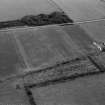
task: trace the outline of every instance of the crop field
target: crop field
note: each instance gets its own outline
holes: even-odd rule
[[[13,79],[12,81],[8,81],[4,83],[1,83],[0,86],[0,104],[3,105],[22,105],[20,104],[25,105],[30,105],[28,99],[24,90],[25,89],[17,89],[15,85],[14,86],[15,82]]]
[[[0,24],[0,28],[7,28],[0,30],[0,105],[105,105],[105,55],[104,48],[102,52],[95,46],[93,42],[98,42],[105,46],[100,42],[105,42],[105,22],[103,18],[105,18],[105,5],[104,0],[29,0],[13,0],[9,0],[8,4],[7,1],[0,3],[1,11],[0,21],[9,20]],[[3,6],[7,4],[9,6]],[[9,28],[13,26],[15,28]],[[70,24],[65,24],[69,22]]]
[[[7,32],[0,32],[0,78],[2,78],[10,76],[14,74],[19,73],[19,71],[20,71],[25,68],[25,65],[23,60],[20,55],[20,53],[19,53],[15,42],[11,35]]]
[[[55,82],[55,84],[62,81],[63,80],[73,80],[77,78],[85,76],[93,73],[97,73],[101,71],[96,67],[93,64],[90,60],[85,58],[86,59],[83,59],[79,58],[81,59],[76,60],[78,59],[63,62],[59,64],[57,64],[42,70],[39,72],[34,72],[30,74],[25,76],[24,80],[25,84],[28,84],[30,88],[45,86],[50,84],[54,84]]]
[[[105,69],[105,53],[104,52],[98,55],[91,56],[91,57],[94,61],[99,67],[101,70],[102,71],[104,71]]]
[[[102,21],[95,22],[80,24],[80,25],[92,38],[98,42],[105,42],[105,21],[104,20]]]
[[[6,1],[2,0],[0,2],[0,8],[1,6],[0,10],[0,14],[1,12],[0,17],[0,21],[2,21],[13,20],[18,19],[26,15],[37,15],[42,13],[47,14],[49,14],[55,11],[60,11],[60,10],[54,3],[49,0],[17,0],[19,1],[15,0],[10,0]]]
[[[74,19],[74,21],[83,21],[96,19],[100,19],[105,17],[105,11],[104,13],[105,9],[105,3],[101,3],[100,0],[77,0],[79,1],[75,0],[52,0],[55,1],[62,9],[62,10],[66,12],[66,14],[68,14],[70,18]]]
[[[0,34],[0,47],[0,56],[1,60],[0,61],[1,77],[4,76],[9,76],[12,74],[16,74],[30,71],[34,70],[38,70],[42,68],[48,67],[48,66],[57,64],[67,60],[72,60],[79,57],[84,56],[86,56],[86,54],[92,53],[96,51],[96,48],[92,45],[94,40],[79,26],[77,25],[73,25],[61,26],[54,25],[50,26],[46,26],[34,28],[20,28],[7,31],[1,31]]]
[[[65,26],[62,26],[62,27],[69,36],[70,38],[71,36],[71,38],[78,46],[80,51],[81,51],[86,54],[89,53],[90,53],[95,51],[95,49],[93,45],[94,39],[90,36],[89,35],[89,34],[84,31],[86,30],[84,30],[78,25],[69,25]]]
[[[89,97],[98,99],[99,98],[94,96],[93,93],[91,97],[91,90],[87,88],[85,90],[85,86],[88,86],[88,82],[86,85],[84,80],[85,76],[86,78],[88,77],[90,81],[91,76],[89,76],[89,72],[90,74],[95,73],[99,73],[99,69],[98,69],[93,65],[89,59],[85,58],[80,60],[80,59],[72,61],[70,61],[67,63],[63,63],[59,65],[58,65],[48,68],[48,70],[44,70],[39,72],[34,72],[29,75],[25,76],[24,81],[27,86],[29,86],[30,90],[32,94],[31,98],[36,104],[37,105],[72,105],[72,104],[74,105],[79,102],[71,99],[76,99],[82,101],[80,100],[84,99],[83,103],[86,99],[87,103],[89,101],[90,103],[93,102],[87,99],[82,97],[86,97],[85,96],[89,98],[90,99]],[[98,96],[99,94],[102,98],[102,92],[101,94],[97,93]],[[80,79],[81,77],[81,81],[75,82]],[[79,92],[81,93],[80,96],[81,98],[79,98]],[[82,103],[81,103],[79,104],[82,105],[86,105]],[[93,86],[92,89],[93,89],[96,87],[92,85]],[[86,95],[84,94],[82,94],[82,92],[85,93],[86,92]],[[78,86],[80,82],[80,87],[78,87]],[[83,84],[81,83],[83,79]],[[75,92],[75,89],[79,89],[77,90]],[[103,89],[103,84],[102,87]],[[89,94],[87,94],[88,93],[89,91]],[[101,91],[100,89],[99,91]],[[86,74],[88,75],[85,75]],[[73,85],[74,84],[76,85]],[[79,91],[80,90],[82,91]],[[89,104],[86,104],[87,105]]]
[[[0,104],[17,104],[28,105],[36,103],[38,105],[77,105],[75,104],[82,105],[97,105],[97,103],[100,105],[104,105],[105,102],[104,99],[105,94],[104,89],[105,85],[104,84],[104,76],[103,72],[100,66],[102,65],[104,71],[104,63],[105,53],[98,54],[94,56],[89,55],[87,56],[88,53],[95,52],[96,50],[92,44],[95,39],[91,35],[81,28],[83,26],[73,25],[48,25],[50,26],[32,27],[26,27],[13,29],[3,30],[0,31],[0,78],[4,77],[4,80],[0,80]],[[10,78],[5,78],[13,74],[17,75]]]
[[[41,67],[50,65],[55,64],[62,61],[66,59],[73,59],[79,56],[80,56],[80,52],[77,49],[78,47],[70,38],[60,27],[56,26],[48,26],[50,27],[37,28],[27,29],[23,29],[11,31],[11,34],[15,35],[20,42],[26,56],[27,61],[29,64],[31,68],[36,67]],[[74,45],[74,49],[73,47]]]
[[[104,4],[99,1],[101,0],[77,0],[79,1],[75,0],[54,0],[62,9],[62,10],[66,12],[66,14],[68,14],[70,18],[74,19],[74,21],[83,21],[96,19],[100,19],[105,17],[105,8]]]
[[[97,58],[99,61],[104,67],[105,69],[105,53],[103,53],[98,56],[97,57]]]
[[[40,68],[44,68],[64,61],[69,59],[70,60],[83,56],[95,50],[92,45],[92,41],[93,41],[83,30],[76,25],[66,26],[60,26],[55,25],[51,26],[47,26],[35,28],[21,28],[5,31],[1,31],[0,34],[0,58],[0,67],[1,71],[0,72],[1,77],[12,76],[10,75],[15,74],[17,75],[18,73],[22,74],[23,72],[27,72],[31,70],[39,70]]]
[[[60,83],[52,85],[44,86],[46,87],[41,87],[37,88],[37,87],[31,89],[31,90],[33,94],[33,96],[37,105],[104,105],[105,103],[104,96],[105,98],[105,90],[104,92],[105,86],[105,74],[100,75],[90,76],[88,77],[80,78],[76,80],[72,81],[68,81],[64,83]]]

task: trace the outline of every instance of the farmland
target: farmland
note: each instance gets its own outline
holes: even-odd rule
[[[74,104],[78,103],[80,105],[86,101],[87,105],[93,103],[100,103],[104,103],[102,94],[103,88],[103,82],[101,87],[97,87],[93,92],[93,88],[98,84],[94,79],[94,84],[87,83],[88,79],[86,78],[95,78],[95,74],[100,75],[98,74],[103,74],[105,66],[104,65],[104,60],[105,52],[96,54],[97,50],[95,46],[92,45],[93,41],[95,41],[94,37],[89,34],[85,29],[81,28],[83,26],[75,25],[49,25],[47,26],[31,27],[27,27],[10,29],[6,30],[6,29],[0,31],[0,59],[0,76],[1,74],[0,83],[0,102],[7,104],[7,103],[12,104],[19,104],[21,103],[26,105],[30,103],[34,103],[34,101],[39,105],[43,103],[43,105],[55,104],[69,104],[69,103]],[[86,86],[92,87],[84,89],[85,83],[86,80]],[[99,93],[95,92],[100,88]],[[50,93],[52,97],[47,97]],[[65,97],[71,97],[66,99],[62,99]],[[98,102],[93,100],[95,99],[99,100]],[[83,94],[79,92],[80,89],[83,93]],[[64,89],[64,93],[60,92]],[[14,98],[13,102],[10,101]],[[100,76],[100,82],[102,79]],[[50,89],[47,92],[46,89]],[[78,95],[78,94],[80,94],[80,99]],[[58,96],[59,98],[54,99]],[[83,97],[84,101],[81,100]],[[89,99],[91,95],[91,100]],[[5,102],[5,97],[7,99]],[[80,87],[77,85],[80,84]],[[93,94],[96,93],[96,96]],[[16,96],[17,93],[18,99]],[[64,85],[62,88],[62,84]],[[62,95],[63,93],[64,97]],[[68,95],[67,93],[68,90]]]
[[[87,35],[89,34],[87,33],[78,25],[70,25],[68,26],[62,26],[62,27],[68,35],[70,38],[71,36],[71,38],[73,41],[74,42],[79,46],[77,47],[81,49],[78,50],[85,52],[85,54],[91,53],[95,51],[95,49],[93,45],[94,40],[91,36]]]
[[[37,72],[33,71],[33,73],[29,73],[29,75],[26,75],[24,79],[25,79],[25,84],[27,84],[30,88],[46,86],[49,85],[59,83],[63,81],[69,80],[73,80],[77,78],[85,76],[90,74],[90,76],[93,72],[93,74],[101,72],[100,71],[100,70],[94,66],[90,60],[86,58],[80,58],[76,59],[65,61],[61,63],[48,67],[44,69],[41,69],[40,72],[36,71]]]
[[[105,11],[104,13],[105,9],[105,3],[102,2],[101,4],[101,0],[77,0],[79,1],[75,0],[54,0],[59,6],[59,7],[63,8],[61,9],[67,13],[65,14],[68,14],[70,18],[71,18],[76,22],[81,21],[85,22],[83,21],[89,20],[100,19],[105,17]]]
[[[52,85],[47,86],[38,88],[33,88],[32,90],[35,101],[36,99],[36,104],[39,105],[68,105],[72,104],[70,105],[104,105],[105,103],[104,99],[105,95],[104,86],[105,88],[104,80],[105,82],[105,74],[101,74],[103,75],[98,75],[90,77],[86,77],[78,79],[74,81],[69,81],[64,83]]]
[[[60,61],[67,59],[65,58],[73,59],[79,55],[80,55],[80,53],[77,49],[78,47],[69,37],[59,26],[51,26],[47,27],[48,26],[41,28],[37,28],[21,30],[15,31],[17,30],[11,31],[11,34],[17,36],[17,39],[20,40],[21,46],[23,47],[25,54],[26,52],[27,61],[31,66],[31,68],[36,67],[42,66],[46,66],[50,65],[55,64],[58,62],[62,62]],[[71,46],[75,46],[74,48]],[[65,37],[64,35],[65,33]]]
[[[7,0],[9,1],[5,0],[1,0],[0,3],[0,14],[1,12],[0,17],[0,21],[5,21],[18,19],[26,15],[30,15],[34,14],[32,15],[37,15],[42,13],[47,14],[51,13],[55,11],[60,11],[60,9],[50,1],[50,2],[47,0],[29,0],[31,1],[27,0],[17,0],[19,1],[15,0]]]
[[[79,57],[84,56],[85,56],[88,54],[94,53],[96,52],[96,48],[92,44],[94,40],[91,36],[88,35],[81,27],[77,25],[73,25],[63,26],[51,25],[53,26],[46,26],[34,28],[20,28],[11,30],[6,32],[5,30],[3,31],[1,31],[1,36],[5,38],[6,37],[7,39],[2,39],[7,41],[4,42],[4,44],[1,40],[1,45],[4,46],[4,45],[6,46],[7,50],[3,49],[3,50],[1,48],[1,52],[6,50],[8,54],[12,55],[10,56],[8,56],[3,52],[1,56],[2,59],[5,61],[1,60],[1,65],[3,65],[3,67],[6,66],[3,71],[8,69],[7,68],[10,70],[13,70],[9,68],[9,67],[15,67],[15,68],[17,72],[16,74],[19,74],[21,70],[21,72],[26,72],[36,70],[43,68],[45,68],[51,65],[54,65],[61,62],[68,60],[72,60]],[[13,59],[12,64],[10,64],[9,65],[10,61],[7,61],[12,57]],[[10,38],[12,38],[8,41],[8,37]],[[18,65],[18,58],[20,63]],[[7,46],[5,45],[10,45],[11,46]],[[12,52],[16,52],[14,53],[12,54]],[[3,48],[5,48],[5,47],[0,47]],[[14,44],[15,46],[12,45]],[[10,49],[10,52],[8,52],[9,51]],[[8,63],[8,66],[5,65],[7,65]],[[9,57],[10,57],[9,59],[8,58]]]
[[[80,24],[80,25],[92,38],[98,42],[105,42],[105,21],[103,20],[101,21],[93,22]]]
[[[15,86],[16,82],[17,81],[12,80],[11,81],[7,81],[1,84],[0,85],[0,104],[3,105],[3,104],[6,105],[6,104],[10,105],[14,104],[13,105],[19,104],[26,105],[30,105],[30,104],[28,100],[27,96],[24,90],[25,89],[16,89],[16,84]],[[19,83],[21,83],[21,80],[19,80]]]
[[[2,0],[0,2],[1,15],[0,16],[0,79],[0,104],[3,105],[104,105],[105,103],[105,66],[105,53],[104,48],[105,36],[105,12],[105,5],[104,1],[100,0],[29,0],[31,1],[25,0],[8,0],[8,4],[6,0],[2,1]],[[102,43],[103,45],[102,47],[104,50],[101,51],[93,42]]]
[[[25,68],[25,64],[22,58],[21,57],[20,53],[18,51],[16,44],[14,40],[8,32],[6,33],[0,32],[0,78],[4,78],[10,76],[14,74],[19,73],[19,71],[20,71]]]
[[[11,76],[12,75],[16,75],[21,74],[25,72],[36,70],[37,70],[40,68],[44,68],[50,65],[54,65],[57,63],[59,63],[69,59],[70,60],[74,59],[83,55],[84,53],[80,51],[79,46],[78,48],[77,42],[76,44],[64,29],[59,26],[54,25],[52,26],[47,26],[40,28],[31,28],[27,29],[23,28],[15,29],[7,31],[5,30],[0,32],[0,55],[0,65],[1,72],[0,70],[1,78],[3,77],[4,79]]]

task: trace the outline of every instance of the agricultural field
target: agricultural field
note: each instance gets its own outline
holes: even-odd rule
[[[22,105],[20,104],[25,105],[30,105],[29,100],[28,102],[28,98],[26,94],[24,89],[22,88],[23,89],[17,87],[19,86],[16,86],[16,81],[12,80],[8,80],[10,81],[7,81],[3,83],[0,84],[0,104],[3,105]],[[19,80],[18,82],[20,83],[22,81]]]
[[[104,18],[105,16],[105,11],[104,13],[105,9],[105,3],[101,2],[101,0],[77,0],[79,1],[75,0],[52,0],[56,2],[54,3],[57,3],[62,10],[66,12],[66,14],[76,22],[81,21],[91,20]]]
[[[94,62],[98,65],[98,69],[99,67],[101,71],[104,71],[105,69],[105,52],[104,52],[100,53],[101,54],[91,56],[92,60],[94,60]]]
[[[13,29],[3,30],[0,31],[0,58],[0,70],[1,68],[0,76],[5,79],[0,81],[0,104],[15,104],[30,105],[35,102],[38,105],[68,105],[72,104],[85,105],[97,105],[96,103],[104,105],[104,77],[105,75],[100,67],[100,64],[105,65],[103,64],[105,54],[104,53],[94,56],[86,55],[94,52],[95,54],[96,48],[92,44],[95,39],[88,33],[78,25],[48,25],[50,26],[32,27],[26,27]],[[5,78],[9,75],[12,78]],[[13,76],[10,75],[14,74],[17,76]],[[104,65],[103,68],[105,71]],[[97,62],[94,61],[97,60]]]
[[[83,30],[77,25],[73,25],[61,26],[54,25],[50,26],[46,26],[34,28],[23,28],[11,29],[7,31],[5,30],[0,32],[0,47],[0,59],[1,57],[0,64],[1,65],[0,67],[1,71],[0,72],[1,77],[11,76],[11,74],[15,74],[15,75],[34,70],[38,70],[42,68],[48,67],[48,66],[57,64],[67,60],[72,60],[79,57],[84,56],[86,56],[86,54],[95,52],[96,50],[94,46],[92,46],[93,39]]]
[[[105,42],[105,22],[103,18],[105,18],[105,5],[104,0],[29,0],[8,0],[8,2],[5,0],[0,0],[0,9],[1,13],[0,17],[0,21],[6,21],[4,22],[0,22],[0,28],[7,28],[7,29],[0,30],[0,105],[105,105],[105,60],[105,52],[101,52],[94,44],[93,42]],[[68,23],[68,22],[72,24],[60,24],[63,23]],[[15,28],[8,28],[13,26]],[[19,27],[23,25],[25,27]],[[78,20],[80,25],[78,25]]]
[[[85,32],[80,26],[76,25],[69,25],[61,26],[53,25],[51,26],[35,27],[27,28],[23,28],[11,29],[7,31],[4,31],[6,30],[0,32],[0,47],[0,59],[1,57],[0,64],[1,65],[0,67],[1,71],[0,72],[1,77],[11,76],[12,74],[16,74],[14,75],[25,73],[23,72],[33,71],[40,70],[38,69],[44,68],[57,64],[67,60],[72,60],[79,57],[80,58],[81,56],[85,56],[88,54],[97,52],[96,51],[95,45],[94,47],[93,44],[94,39]]]
[[[65,81],[69,79],[69,80],[73,80],[77,78],[83,77],[84,76],[88,76],[90,73],[90,75],[92,74],[99,73],[100,71],[97,67],[96,68],[94,64],[93,66],[93,64],[89,59],[85,58],[80,58],[73,60],[69,60],[61,63],[59,64],[53,65],[55,66],[48,67],[44,69],[39,72],[34,72],[30,74],[25,76],[24,79],[25,85],[26,83],[29,87],[33,88],[31,87],[38,87],[45,86],[49,84],[54,84],[55,82],[55,84],[64,80],[65,80]]]
[[[11,38],[9,43],[7,40],[3,45],[2,44],[4,42],[0,41],[1,45],[4,46],[4,44],[8,49],[6,50],[7,52],[8,53],[9,49],[13,49],[13,50],[9,52],[11,55],[11,52],[15,51],[15,53],[12,53],[14,54],[14,59],[19,59],[15,57],[20,57],[19,60],[19,64],[17,64],[17,60],[13,61],[13,62],[16,67],[15,69],[18,71],[20,70],[22,72],[27,72],[31,70],[36,70],[47,67],[51,65],[56,65],[54,64],[60,63],[66,60],[72,60],[79,57],[84,56],[87,54],[91,53],[96,52],[96,50],[95,46],[92,45],[94,40],[93,39],[93,38],[86,33],[80,26],[76,25],[69,25],[61,26],[54,25],[50,26],[46,26],[33,28],[26,28],[10,29],[10,30],[6,32],[5,30],[0,32],[2,37],[8,36]],[[3,60],[1,62],[1,65],[8,65],[3,71],[7,69],[7,68],[10,70],[13,70],[8,67],[11,67],[7,60],[5,60],[5,64]],[[7,59],[12,60],[7,55],[5,56],[5,53],[3,52],[3,56],[0,56],[4,58],[1,59]],[[6,45],[10,45],[11,46],[15,45],[14,47],[10,47],[8,48]],[[5,48],[6,47],[1,47],[1,48]],[[20,63],[20,59],[22,59],[21,61]],[[4,51],[5,51],[5,49],[3,49]],[[5,58],[5,57],[7,56],[7,58]],[[11,43],[12,45],[9,44]],[[11,65],[13,65],[12,63]],[[22,67],[21,65],[22,63]],[[25,64],[25,68],[24,66]],[[6,71],[5,73],[7,73]],[[4,35],[6,36],[3,36]],[[19,55],[16,55],[17,54]],[[13,58],[13,55],[12,56]]]
[[[0,21],[5,21],[18,19],[26,15],[37,15],[42,13],[47,14],[49,14],[55,11],[61,11],[54,3],[49,0],[17,0],[19,1],[15,0],[7,0],[9,1],[5,0],[1,0],[0,3],[0,14],[1,12],[0,17]]]
[[[92,38],[98,42],[105,42],[105,22],[103,19],[102,21],[98,21],[94,22],[96,21],[87,23],[80,24],[81,28],[83,28]]]
[[[30,68],[33,68],[42,67],[55,64],[59,62],[61,62],[66,59],[73,59],[81,55],[80,51],[76,50],[78,49],[78,47],[66,33],[58,26],[54,26],[56,25],[52,26],[48,26],[40,28],[35,28],[15,30],[11,31],[11,34],[14,35],[21,45],[24,53],[23,55],[26,55],[26,61],[29,65]]]
[[[105,98],[105,82],[104,84],[105,78],[105,74],[101,74],[101,75],[88,76],[83,78],[79,78],[75,80],[71,81],[67,81],[63,83],[51,84],[46,86],[40,87],[37,88],[37,87],[31,89],[34,99],[37,105],[104,105],[105,103],[104,96]]]
[[[78,25],[66,25],[68,26],[64,25],[66,26],[61,26],[72,40],[74,42],[78,45],[79,50],[86,54],[91,53],[95,51],[96,51],[96,49],[93,45],[94,39],[83,29]]]
[[[0,79],[3,78],[4,78],[17,74],[17,73],[22,72],[22,70],[26,68],[25,64],[22,58],[21,59],[21,54],[19,53],[18,48],[15,41],[9,32],[0,32]]]

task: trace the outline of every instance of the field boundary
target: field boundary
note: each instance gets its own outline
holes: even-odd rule
[[[23,78],[29,75],[36,74],[43,72],[46,72],[56,67],[60,67],[62,65],[70,64],[71,63],[75,63],[89,58],[87,56],[82,56],[80,57],[75,58],[71,60],[69,60],[69,59],[58,63],[53,65],[47,66],[49,67],[41,68],[37,68],[39,69],[35,71],[31,71],[27,72],[17,75],[12,76],[4,79],[2,80],[0,80],[0,83],[2,83],[8,80],[14,79]],[[94,54],[91,55],[90,53],[91,56],[97,55],[98,57],[98,55],[94,53]],[[31,69],[34,70],[34,69],[35,68]],[[91,63],[94,65],[92,62]],[[89,59],[89,60],[90,60],[91,59]]]
[[[74,80],[75,78],[82,77],[87,75],[96,74],[100,72],[100,70],[91,63],[91,61],[87,58],[88,59],[73,61],[75,62],[65,62],[64,64],[60,64],[51,68],[44,70],[36,72],[38,73],[34,73],[30,74],[30,76],[28,75],[24,76],[24,80],[26,81],[24,81],[27,86],[31,87],[31,88],[35,86],[36,87],[40,87],[46,85],[51,84],[55,82],[64,81],[69,79],[70,80]]]
[[[64,76],[62,77],[49,80],[46,80],[38,83],[34,83],[28,84],[29,83],[24,83],[24,88],[29,99],[30,104],[33,105],[37,105],[37,103],[36,103],[31,89],[34,88],[46,87],[46,86],[59,84],[67,82],[71,80],[75,80],[75,79],[87,76],[99,75],[100,74],[105,73],[105,68],[103,71],[98,64],[94,61],[95,60],[90,57],[92,56],[87,56],[87,59],[88,57],[90,62],[91,60],[91,62],[95,67],[96,65],[96,69],[98,68],[98,70],[93,69],[95,70],[85,72],[77,73],[73,73],[72,75],[68,76]],[[67,64],[70,62],[65,62],[63,66],[67,63]],[[38,72],[40,73],[43,71]],[[61,66],[63,65],[58,65]],[[79,59],[78,60],[79,62]]]
[[[99,59],[94,57],[97,56],[98,58],[98,55],[90,56],[92,55],[87,55],[87,57],[85,57],[82,59],[76,58],[75,60],[71,61],[66,61],[51,67],[44,69],[34,72],[32,72],[29,74],[28,74],[24,75],[24,79],[26,78],[26,82],[25,81],[26,86],[30,87],[31,88],[35,86],[36,87],[38,87],[50,84],[61,81],[61,82],[67,80],[73,80],[79,77],[82,77],[96,74],[100,74],[105,72],[105,67],[97,63],[100,63],[100,61],[96,62],[97,61],[94,61]],[[87,68],[88,66],[90,70],[85,70],[81,71],[81,68],[79,72],[78,67],[79,69],[78,65],[81,65],[81,63],[83,63],[82,65],[87,64],[85,66],[87,65]],[[35,77],[34,73],[35,74],[36,74],[36,78],[38,75],[39,74],[41,74],[41,80],[39,79],[39,81],[37,79],[35,80],[39,82],[34,83],[33,81],[33,76]],[[26,77],[29,76],[27,75],[30,75],[32,78],[31,77],[32,81],[31,83],[27,82],[27,81],[31,79]],[[77,69],[75,68],[71,68],[74,67],[77,66]],[[43,80],[42,76],[43,78],[43,75],[45,80]],[[50,80],[49,77],[50,77],[52,76],[52,77]],[[74,70],[73,71],[73,72],[70,71]],[[49,71],[54,71],[51,73],[52,72]],[[39,77],[37,78],[40,78],[40,75]],[[67,72],[66,74],[64,73]],[[58,72],[58,75],[56,75],[57,74]],[[54,76],[54,75],[55,75],[55,78]],[[76,70],[78,71],[75,71]],[[54,74],[53,73],[56,73]],[[57,77],[59,78],[56,78]]]
[[[24,86],[24,89],[26,93],[29,100],[30,105],[37,105],[33,97],[33,95],[31,91],[28,87]]]
[[[40,26],[29,26],[25,25],[27,26],[22,26],[12,27],[8,28],[0,29],[0,32],[5,32],[12,31],[18,29],[23,29],[21,30],[28,29],[36,29],[36,30],[40,28],[49,27],[54,26],[58,26],[71,25],[78,25],[87,23],[91,23],[96,22],[105,21],[105,18],[101,19],[97,19],[84,21],[80,21],[72,23],[68,23],[56,24],[52,24]]]

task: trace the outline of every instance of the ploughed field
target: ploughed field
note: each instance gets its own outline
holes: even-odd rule
[[[0,33],[0,47],[0,59],[0,66],[0,78],[5,78],[15,74],[15,75],[25,73],[31,71],[36,71],[42,68],[45,68],[67,60],[71,60],[82,56],[85,56],[90,53],[94,53],[96,50],[95,46],[92,45],[93,40],[94,41],[80,26],[76,25],[62,26],[53,25],[51,26],[46,26],[34,28],[21,28],[5,30],[1,30]]]

